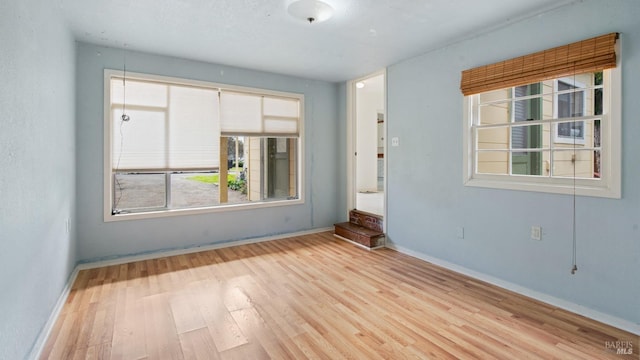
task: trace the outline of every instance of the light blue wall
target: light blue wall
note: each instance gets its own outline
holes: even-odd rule
[[[640,163],[638,159],[640,152],[640,120],[640,100],[640,2],[636,0],[585,0],[502,28],[393,65],[388,70],[388,137],[400,137],[400,147],[389,147],[388,194],[388,236],[398,246],[433,257],[616,317],[640,325]],[[577,198],[577,255],[579,271],[574,275],[570,274],[572,247],[572,200],[570,196],[464,187],[462,172],[463,97],[459,89],[460,74],[462,70],[615,31],[622,33],[623,102],[623,196],[621,200],[581,197]],[[530,240],[531,225],[540,225],[543,229],[543,241]],[[457,238],[457,227],[464,227],[464,239]]]
[[[81,261],[217,243],[331,226],[337,219],[339,189],[345,186],[344,174],[339,174],[336,163],[340,157],[336,142],[339,128],[338,95],[339,86],[333,83],[297,78],[174,58],[129,51],[125,54],[127,71],[155,74],[299,93],[305,96],[305,181],[306,201],[304,205],[290,206],[133,221],[103,223],[103,68],[122,69],[125,53],[121,50],[80,43],[77,49],[78,100],[77,104],[78,124],[77,128],[78,168],[77,186],[78,206],[78,256]]]
[[[0,350],[0,359],[21,359],[28,356],[40,332],[51,313],[76,262],[73,225],[75,214],[75,131],[74,97],[75,55],[73,38],[61,20],[53,2],[29,0],[10,0],[0,2],[0,134],[0,230]],[[68,234],[66,224],[67,218],[72,222]]]

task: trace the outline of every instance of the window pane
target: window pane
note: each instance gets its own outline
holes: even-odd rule
[[[520,126],[512,128],[512,148],[517,149],[542,148],[542,127],[539,125],[534,125],[532,126]]]
[[[558,150],[553,152],[553,176],[558,177],[574,177],[574,163],[575,165],[575,178],[587,178],[592,179],[600,177],[600,150],[570,150]]]
[[[507,100],[511,98],[511,89],[509,88],[507,89],[501,89],[493,91],[486,92],[480,94],[480,103],[484,103],[492,101]]]
[[[593,73],[594,79],[594,84],[597,85],[603,85],[603,73],[604,72],[601,71]]]
[[[600,120],[586,120],[588,121],[583,121],[584,133],[585,140],[584,145],[586,147],[600,147]]]
[[[593,101],[592,105],[593,107],[593,115],[602,115],[603,113],[603,90],[601,89],[594,89],[593,94]]]
[[[298,138],[268,138],[248,137],[245,143],[246,153],[245,163],[246,191],[249,201],[261,201],[275,199],[289,199],[298,198],[297,150],[298,144]]]
[[[249,201],[247,190],[247,168],[238,167],[231,170],[229,170],[227,188],[227,203],[232,204],[245,203]]]
[[[542,119],[542,98],[539,97],[520,100],[515,100],[513,104],[514,122],[536,120]],[[527,96],[537,95],[540,94],[541,85],[537,83],[534,84],[516,87],[514,89],[514,95],[516,99]]]
[[[171,173],[171,208],[187,208],[213,206],[219,204],[219,174],[211,172],[190,172],[186,173]]]
[[[586,91],[576,89],[584,88],[584,84],[578,82],[572,79],[565,79],[557,81],[557,88],[558,92],[565,92],[557,95],[557,118],[561,118],[585,116],[586,111],[585,106],[585,99]]]
[[[248,156],[247,137],[243,137],[227,137],[227,166],[228,170],[227,189],[227,203],[241,203],[248,202],[247,189],[247,179],[248,165],[247,161]]]
[[[220,199],[220,174],[217,172],[201,172],[175,173],[171,174],[171,208],[187,208],[217,206],[221,204]],[[240,203],[247,202],[246,193],[234,185],[239,181],[242,171],[236,169],[228,171],[227,180],[227,194],[226,204]]]
[[[490,151],[479,151],[477,154],[477,173],[484,174],[508,174],[508,152]]]
[[[245,148],[245,144],[247,137],[227,137],[227,167],[229,171],[238,170],[238,171],[245,167],[244,161],[246,158]]]
[[[529,125],[525,126],[514,126],[511,130],[511,147],[514,149],[529,149],[542,148],[543,144],[543,133],[541,125]],[[542,154],[539,152],[513,152],[511,155],[511,173],[519,175],[542,175]],[[513,121],[519,123],[542,119],[543,113],[543,99],[539,97],[513,101]],[[514,88],[514,96],[516,99],[541,94],[542,85],[539,83],[529,84],[530,85],[519,86]]]
[[[578,148],[591,147],[600,147],[601,127],[601,122],[600,118],[595,120],[585,120],[565,122],[554,124],[554,135],[555,133],[554,144],[554,148],[572,148],[575,144]]]
[[[584,102],[584,91],[574,91],[574,92],[562,94],[558,94],[557,112],[558,110],[558,118],[577,117],[585,115]]]
[[[114,204],[113,208],[116,210],[123,210],[149,208],[161,208],[165,206],[166,193],[165,180],[165,174],[159,174],[121,173],[114,174]]]
[[[291,166],[295,163],[295,152],[291,151],[290,147],[291,143],[288,138],[266,138],[267,150],[267,156],[266,193],[268,199],[284,199],[296,196],[295,189],[295,183],[291,184],[291,180],[295,178],[295,166]]]
[[[514,117],[513,121],[516,122],[538,120],[542,120],[542,98],[532,98],[534,99],[520,100],[514,101],[514,111]]]
[[[596,178],[600,178],[601,176],[601,151],[599,150],[594,150],[593,153],[593,177]]]
[[[486,128],[477,128],[477,149],[503,149],[505,150],[509,148],[509,128],[505,126],[506,127]]]
[[[511,117],[509,107],[510,102],[506,102],[502,103],[493,104],[485,105],[481,105],[479,109],[479,119],[478,124],[486,125],[487,124],[502,124],[511,122]]]
[[[593,90],[593,115],[601,115],[603,110],[603,88],[598,88]],[[595,72],[594,75],[594,83],[597,87],[603,85],[603,72]]]
[[[547,175],[544,173],[543,164],[544,152],[518,152],[516,151],[512,153],[512,174],[517,175],[534,175],[538,176],[543,175]]]
[[[514,97],[516,98],[520,97],[533,95],[537,95],[541,94],[541,91],[542,87],[540,83],[533,83],[531,84],[514,87]]]
[[[557,129],[557,133],[558,137],[561,137],[571,139],[575,138],[578,139],[584,139],[584,121],[576,121],[572,122],[568,122],[558,123]]]

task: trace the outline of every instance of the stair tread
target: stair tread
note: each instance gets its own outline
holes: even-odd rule
[[[363,226],[355,224],[348,222],[342,222],[344,223],[333,224],[337,227],[340,227],[356,233],[362,234],[370,237],[383,235],[383,232],[367,228]]]

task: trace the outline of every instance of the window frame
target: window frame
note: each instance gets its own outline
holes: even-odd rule
[[[476,165],[475,147],[476,141],[473,128],[473,121],[478,115],[477,111],[478,107],[473,104],[479,98],[479,94],[464,96],[463,107],[463,182],[464,186],[561,194],[585,196],[612,198],[617,199],[621,198],[621,122],[622,68],[620,63],[619,48],[616,43],[617,61],[617,66],[604,71],[603,80],[603,116],[609,120],[601,122],[601,177],[596,179],[588,179],[568,177],[563,177],[491,174],[481,174],[475,173]]]
[[[304,133],[305,117],[304,94],[224,84],[166,76],[109,69],[104,69],[103,84],[104,91],[103,106],[103,218],[106,222],[167,217],[264,208],[298,205],[305,204],[305,164],[304,160],[305,138]],[[111,81],[111,77],[126,77],[125,79],[154,81],[186,86],[191,86],[262,95],[297,99],[299,103],[299,119],[297,141],[298,145],[296,157],[296,176],[298,197],[294,199],[284,199],[266,200],[195,208],[163,209],[126,213],[112,214],[113,196],[115,192],[112,167]],[[220,137],[229,137],[229,134],[220,134]],[[269,134],[262,134],[266,137],[274,137]]]

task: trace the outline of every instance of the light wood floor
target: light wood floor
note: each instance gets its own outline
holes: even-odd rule
[[[491,359],[637,359],[640,346],[637,336],[438,267],[388,249],[369,252],[337,239],[328,233],[306,236],[81,271],[45,348],[43,358],[60,359],[112,358],[117,359],[342,359]],[[615,341],[632,342],[633,356],[615,355]]]

